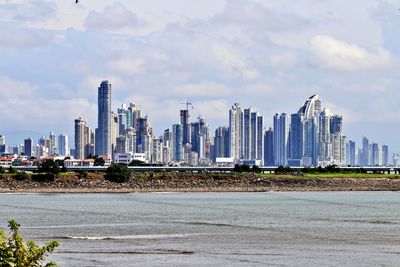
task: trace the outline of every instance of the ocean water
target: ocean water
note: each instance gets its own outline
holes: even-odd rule
[[[61,244],[52,257],[60,266],[280,266],[400,266],[400,192],[327,192],[283,193],[271,192],[267,193],[157,193],[135,194],[0,194],[0,228],[6,228],[6,221],[10,218],[16,218],[22,225],[23,236],[41,243],[47,240],[58,240]]]

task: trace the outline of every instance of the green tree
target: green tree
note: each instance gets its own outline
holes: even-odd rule
[[[59,174],[61,171],[60,167],[58,163],[52,160],[44,160],[38,167],[38,171],[39,173],[52,174],[56,176],[59,175]]]
[[[105,165],[105,161],[104,159],[99,157],[95,157],[94,167],[95,166],[103,166]]]
[[[120,183],[128,182],[131,177],[132,172],[131,171],[128,166],[119,164],[112,163],[110,167],[107,168],[105,177],[108,181]]]
[[[46,257],[53,252],[60,244],[56,241],[48,242],[42,247],[40,247],[32,241],[29,241],[25,243],[19,231],[20,225],[17,221],[13,220],[9,220],[8,223],[11,233],[8,237],[4,231],[0,231],[0,266],[9,267],[19,266],[24,267],[41,267],[43,266],[48,267],[52,267],[57,266],[55,262],[50,262],[44,265],[43,261],[45,261]]]

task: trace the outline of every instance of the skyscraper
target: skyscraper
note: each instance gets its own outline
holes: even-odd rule
[[[90,143],[89,140],[90,139],[88,135],[88,127],[86,124],[86,120],[85,120],[81,118],[75,120],[75,153],[74,157],[77,159],[85,159],[85,148],[88,143]]]
[[[362,148],[360,152],[361,152],[359,156],[360,158],[360,165],[363,166],[367,166],[369,165],[370,153],[370,149],[369,140],[365,137],[363,137],[362,142]]]
[[[263,116],[259,115],[261,116],[257,116],[257,132],[256,139],[257,137],[256,148],[257,149],[256,158],[257,160],[261,160],[261,165],[265,164],[264,163],[264,125]]]
[[[187,109],[185,110],[181,110],[180,113],[180,122],[183,128],[183,144],[190,144],[191,142],[190,126],[189,117],[189,110]]]
[[[279,114],[277,113],[274,117],[274,127],[273,131],[274,135],[274,155],[275,165],[283,165],[283,166],[287,165],[288,161],[289,129],[289,118],[286,113]]]
[[[229,157],[229,128],[227,127],[218,127],[215,132],[214,146],[215,154],[215,158],[218,158]]]
[[[240,159],[242,155],[243,129],[243,112],[239,104],[240,103],[235,103],[232,107],[229,112],[229,151],[230,157],[235,159],[238,160]]]
[[[33,143],[32,139],[28,137],[28,138],[24,140],[24,155],[28,157],[29,158],[33,156]]]
[[[378,144],[376,143],[372,143],[370,146],[370,158],[369,165],[374,166],[379,166],[380,164],[380,148]]]
[[[388,166],[389,164],[389,149],[388,145],[383,145],[382,148],[382,165],[384,166]]]
[[[289,161],[292,163],[288,165],[291,165],[298,166],[302,165],[303,149],[303,121],[302,114],[296,113],[291,115],[290,131],[289,136]]]
[[[51,131],[49,137],[50,141],[49,150],[49,155],[55,155],[57,151],[55,150],[57,150],[56,143],[56,136],[53,131]]]
[[[349,154],[348,163],[351,166],[355,166],[356,164],[356,147],[355,142],[350,140],[348,143],[349,151],[348,156]]]
[[[274,134],[272,128],[268,128],[270,129],[266,131],[264,137],[264,165],[267,166],[273,166],[275,165],[274,154]]]
[[[181,124],[177,124],[173,125],[173,160],[177,162],[182,161],[183,159],[183,125]]]
[[[6,139],[4,135],[0,134],[0,145],[5,145],[6,143]]]
[[[96,154],[101,155],[112,155],[112,141],[111,139],[112,135],[111,130],[112,125],[111,110],[111,84],[107,81],[103,81],[98,89],[98,127],[96,130]]]
[[[64,134],[60,134],[58,137],[58,152],[60,156],[69,156],[70,152],[69,145],[69,139],[68,135]]]

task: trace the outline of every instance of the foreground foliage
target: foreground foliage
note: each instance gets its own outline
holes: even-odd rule
[[[4,231],[0,231],[0,266],[9,267],[17,266],[26,267],[43,267],[41,266],[50,267],[57,266],[55,262],[50,262],[44,265],[43,266],[43,262],[48,255],[54,252],[54,251],[60,244],[56,241],[48,242],[42,247],[40,247],[32,241],[28,241],[26,245],[19,231],[20,225],[17,221],[13,220],[9,220],[8,223],[11,233],[12,234],[8,237]]]
[[[111,166],[107,168],[106,172],[105,179],[112,182],[122,183],[127,182],[130,180],[132,173],[128,166],[120,164],[116,164],[112,163]]]

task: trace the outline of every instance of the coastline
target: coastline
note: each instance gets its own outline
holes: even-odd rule
[[[162,192],[268,192],[272,191],[281,192],[292,192],[296,191],[300,192],[349,191],[400,191],[400,179],[396,177],[394,178],[350,178],[343,177],[337,178],[327,178],[309,177],[286,175],[266,175],[249,173],[243,174],[206,174],[172,173],[158,173],[136,174],[128,183],[115,183],[105,180],[102,174],[90,174],[85,178],[81,178],[76,174],[71,173],[57,178],[55,182],[34,182],[29,180],[23,181],[17,181],[9,177],[0,177],[0,193],[139,193]]]

